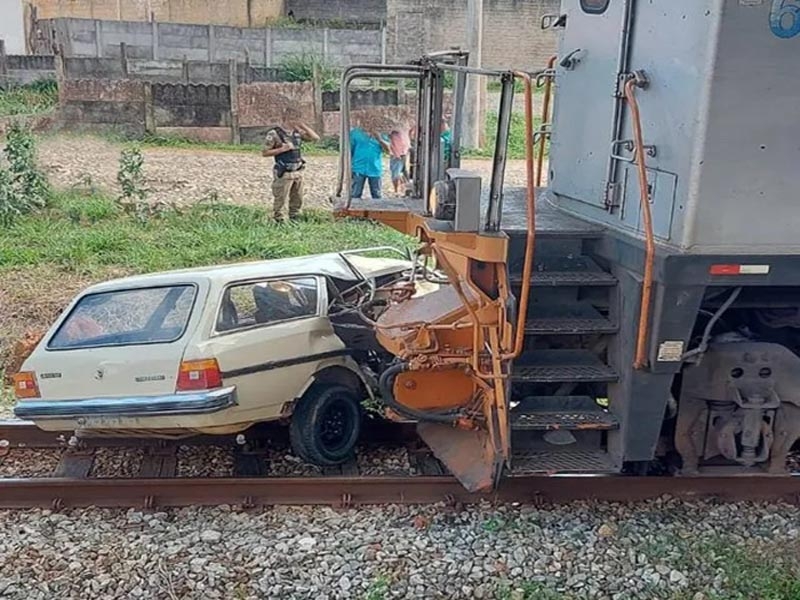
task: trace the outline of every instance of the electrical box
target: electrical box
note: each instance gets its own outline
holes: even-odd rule
[[[642,222],[630,113],[621,92],[625,75],[641,70],[647,75],[648,87],[636,91],[641,112],[651,206],[657,243],[672,251],[689,254],[794,254],[800,250],[800,0],[561,0],[566,20],[561,36],[556,75],[549,186],[560,209],[628,235],[642,237]]]
[[[448,181],[454,190],[455,210],[453,225],[455,231],[476,232],[480,230],[481,216],[481,177],[475,173],[464,169],[452,168],[446,171]]]

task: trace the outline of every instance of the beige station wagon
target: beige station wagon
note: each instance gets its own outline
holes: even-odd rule
[[[225,434],[239,432],[257,422],[289,418],[292,447],[304,460],[321,465],[338,464],[350,458],[359,434],[362,400],[372,396],[373,384],[355,350],[346,345],[328,316],[346,306],[358,305],[359,299],[399,280],[413,265],[408,259],[373,256],[378,249],[364,250],[160,273],[116,280],[89,287],[71,303],[14,376],[17,417],[31,420],[42,429],[91,435],[172,436],[198,433]]]

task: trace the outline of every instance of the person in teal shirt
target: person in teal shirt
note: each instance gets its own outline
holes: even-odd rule
[[[352,182],[351,197],[359,200],[362,196],[365,182],[368,182],[372,199],[378,199],[382,197],[381,188],[383,169],[383,163],[382,156],[384,151],[389,151],[389,138],[384,134],[366,131],[359,127],[350,130],[350,143],[352,174]]]
[[[452,133],[446,119],[443,118],[441,126],[441,144],[445,165],[449,162],[452,150]]]

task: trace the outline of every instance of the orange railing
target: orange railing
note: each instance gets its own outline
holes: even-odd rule
[[[645,245],[645,261],[638,329],[634,362],[634,368],[641,369],[647,366],[647,345],[649,336],[650,314],[655,254],[655,246],[650,201],[650,196],[645,163],[645,150],[642,131],[641,117],[635,91],[637,83],[635,78],[631,78],[625,84],[624,89],[625,97],[630,107],[635,147],[634,154],[640,190],[640,201],[644,223]]]
[[[539,141],[539,150],[537,158],[536,177],[535,187],[540,187],[542,183],[543,164],[546,142],[546,137],[545,128],[549,118],[549,114],[552,92],[552,71],[558,56],[553,56],[548,60],[547,67],[547,75],[545,79],[545,84],[541,124],[540,123],[541,133]]]

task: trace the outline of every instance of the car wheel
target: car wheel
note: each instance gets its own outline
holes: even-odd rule
[[[328,466],[337,465],[347,461],[352,455],[360,433],[361,421],[361,410],[358,397],[352,390],[343,386],[333,385],[324,387],[314,386],[301,398],[292,416],[290,428],[290,439],[294,452],[306,461],[319,466]]]

